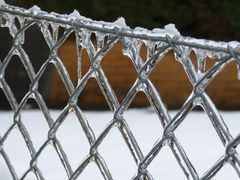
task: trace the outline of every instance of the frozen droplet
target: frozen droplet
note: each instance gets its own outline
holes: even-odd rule
[[[76,36],[76,40],[77,54],[77,63],[78,61],[77,69],[78,83],[80,83],[82,76],[82,50],[81,41],[78,36]]]

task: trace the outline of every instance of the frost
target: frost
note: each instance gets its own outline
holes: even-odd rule
[[[80,12],[75,9],[72,13],[67,16],[70,18],[75,19],[79,19],[85,21],[92,21],[92,19],[86,17],[81,15],[82,14],[78,13]]]
[[[167,24],[169,25],[165,25],[164,28],[165,29],[156,28],[155,27],[152,31],[156,33],[168,34],[176,36],[181,36],[180,32],[176,29],[175,24]]]

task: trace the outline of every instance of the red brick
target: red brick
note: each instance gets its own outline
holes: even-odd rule
[[[151,73],[149,77],[152,82],[161,95],[164,102],[168,107],[175,108],[181,106],[192,91],[192,86],[181,64],[175,60],[172,52],[168,52]],[[119,100],[122,101],[134,83],[137,77],[137,73],[131,60],[122,54],[121,45],[120,43],[116,43],[113,48],[106,55],[102,60],[101,65]],[[237,71],[235,63],[230,63],[225,67],[209,85],[206,89],[206,91],[217,106],[218,107],[227,109],[234,108],[240,108],[240,83],[237,79]],[[76,84],[77,80],[77,61],[75,41],[66,41],[60,50],[59,55],[67,69],[73,82]],[[106,102],[96,82],[89,81],[85,88],[82,92],[80,96],[81,103],[87,107],[92,107],[94,106],[102,108],[102,106],[106,106]],[[52,84],[50,88],[50,92],[48,98],[51,104],[55,104],[69,101],[68,100],[68,96],[56,70],[55,69],[52,78]],[[149,103],[142,93],[136,97],[133,102],[133,106],[141,107],[142,106],[148,106]],[[85,49],[82,58],[82,70],[84,75],[89,70],[89,58]],[[207,69],[212,67],[216,61],[208,58],[207,63]],[[192,51],[190,57],[195,65],[197,65],[196,56]],[[142,47],[141,52],[144,53],[140,56],[145,59],[146,55],[146,47]]]

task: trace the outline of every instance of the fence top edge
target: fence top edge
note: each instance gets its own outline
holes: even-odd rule
[[[113,34],[118,34],[119,36],[123,36],[133,38],[150,41],[156,42],[158,41],[163,42],[167,42],[170,40],[165,37],[170,36],[172,42],[176,45],[181,45],[210,51],[219,52],[229,53],[229,48],[231,48],[231,51],[237,55],[240,55],[240,42],[236,41],[227,42],[202,39],[199,39],[185,36],[177,35],[173,33],[167,31],[157,32],[142,28],[138,28],[132,29],[127,26],[123,26],[118,24],[119,23],[111,22],[96,21],[85,17],[79,18],[75,18],[65,14],[59,14],[54,12],[50,13],[42,11],[36,7],[33,7],[29,9],[26,9],[10,5],[3,3],[2,4],[0,0],[0,13],[7,13],[20,16],[34,19],[39,20],[43,20],[64,25],[73,26],[99,32]]]

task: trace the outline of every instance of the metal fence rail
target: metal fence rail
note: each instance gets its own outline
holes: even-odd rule
[[[240,141],[240,134],[236,137],[232,137],[225,123],[211,99],[204,90],[217,75],[229,62],[235,61],[239,68],[240,45],[236,42],[228,43],[194,39],[162,30],[150,31],[138,28],[133,30],[124,25],[123,21],[112,23],[98,22],[75,15],[70,16],[44,12],[35,7],[28,10],[1,3],[0,8],[0,27],[8,27],[13,39],[12,47],[5,58],[0,61],[0,87],[8,100],[14,113],[14,117],[12,125],[0,139],[0,153],[8,167],[14,180],[23,179],[32,171],[38,179],[45,179],[38,165],[37,161],[46,147],[52,145],[59,157],[69,179],[76,179],[90,162],[94,161],[99,168],[103,177],[108,180],[113,179],[108,167],[98,150],[99,146],[113,126],[117,126],[131,153],[138,167],[138,171],[133,175],[132,179],[154,179],[148,171],[148,167],[165,145],[170,147],[176,159],[187,179],[211,179],[226,163],[230,163],[240,178],[240,159],[236,149]],[[202,175],[198,174],[174,133],[191,110],[197,106],[202,106],[223,144],[225,151],[216,163]],[[152,71],[168,51],[173,51],[177,61],[181,63],[193,87],[191,94],[175,116],[171,118],[168,110],[162,101],[159,93],[148,78]],[[145,157],[122,114],[129,106],[139,90],[144,92],[159,118],[164,129],[163,134]],[[123,101],[119,102],[101,66],[101,60],[116,42],[121,42],[123,54],[130,58],[138,75],[136,80]],[[101,134],[96,138],[92,130],[77,103],[78,98],[90,77],[95,77],[113,113],[114,117]],[[89,153],[77,169],[72,168],[61,144],[55,135],[70,111],[74,111],[85,133],[90,145]],[[54,64],[69,94],[69,101],[57,119],[54,121],[44,100],[38,90],[38,82],[45,72],[49,64]],[[49,126],[48,137],[39,149],[35,148],[21,118],[21,113],[29,98],[34,99],[42,111]],[[8,157],[8,153],[4,149],[4,143],[14,128],[18,128],[22,135],[31,156],[30,167],[21,178],[16,174],[14,166]],[[37,25],[44,37],[50,49],[49,57],[37,73],[33,67],[31,61],[23,47],[25,31],[33,25]],[[29,90],[21,101],[17,103],[16,99],[5,78],[5,71],[13,55],[17,55],[24,66],[31,81]],[[75,33],[79,66],[78,73],[78,83],[75,87],[66,69],[58,55],[58,50],[71,33]],[[91,63],[89,70],[83,77],[81,73],[81,53],[83,49],[87,50]],[[204,67],[208,56],[217,58],[216,63],[208,70]],[[143,60],[139,53],[142,44],[147,45],[147,59]],[[194,66],[189,56],[191,51],[195,52],[197,56],[198,68]],[[93,44],[91,37],[92,32],[97,36],[97,48]],[[20,28],[15,24],[15,17],[20,21]],[[64,33],[60,35],[59,28],[64,29]]]

